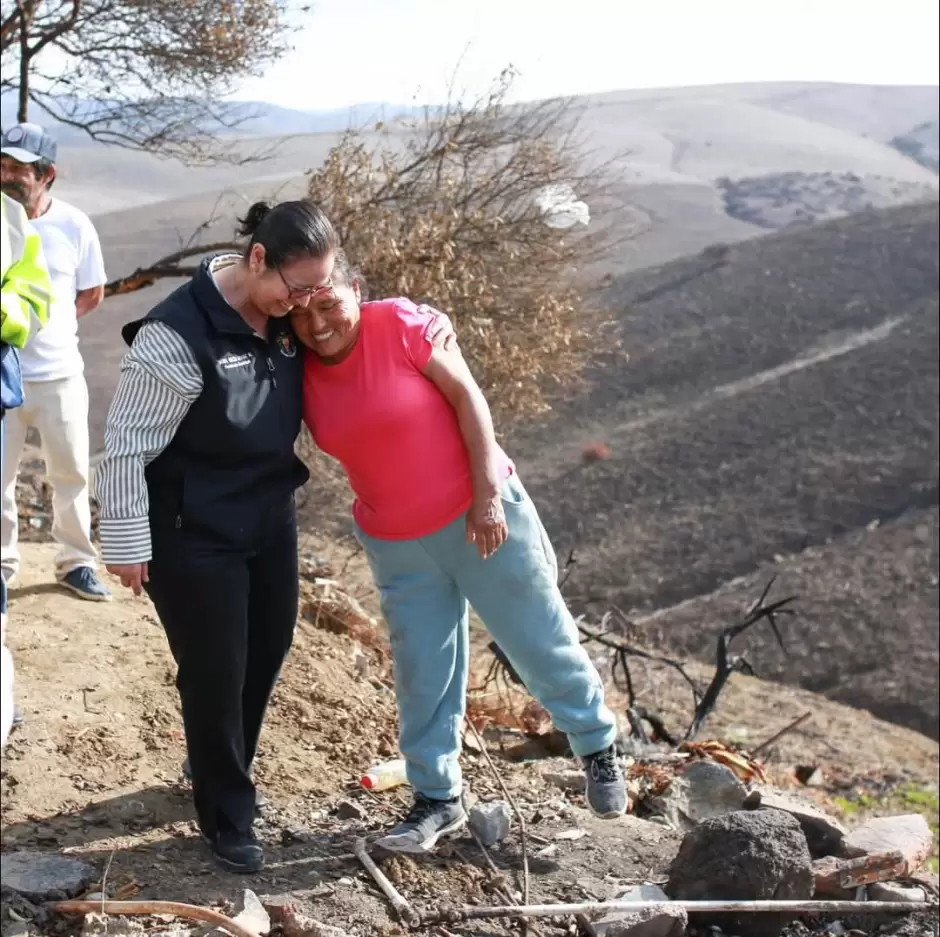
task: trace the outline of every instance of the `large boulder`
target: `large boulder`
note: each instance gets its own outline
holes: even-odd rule
[[[814,877],[812,862],[805,836],[799,822],[787,812],[769,810],[739,811],[704,820],[686,835],[671,868],[665,892],[674,900],[805,900],[813,897]],[[702,916],[701,925],[716,925],[741,937],[778,937],[787,921],[783,915],[740,913]]]
[[[759,805],[763,808],[783,811],[795,817],[802,827],[812,858],[818,859],[828,856],[840,855],[846,830],[838,821],[829,816],[809,801],[791,793],[776,790],[764,789],[759,792]]]

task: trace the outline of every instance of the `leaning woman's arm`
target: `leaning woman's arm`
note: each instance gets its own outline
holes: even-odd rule
[[[458,348],[448,350],[435,348],[421,372],[434,383],[455,410],[461,433],[469,455],[475,500],[494,497],[499,493],[503,479],[499,478],[500,453],[488,404]]]
[[[100,534],[102,558],[108,567],[147,563],[151,557],[148,492],[145,475],[145,467],[161,453],[172,440],[187,412],[202,391],[202,374],[190,348],[176,332],[160,322],[148,322],[141,327],[122,363],[119,383],[108,415],[105,432],[105,456],[95,472],[95,488],[100,514]]]

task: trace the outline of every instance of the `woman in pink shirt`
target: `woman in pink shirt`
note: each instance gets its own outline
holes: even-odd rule
[[[309,349],[304,368],[304,418],[318,446],[343,464],[355,496],[353,511],[356,528],[378,588],[391,639],[400,723],[400,744],[416,803],[404,821],[378,842],[387,850],[422,854],[464,823],[459,760],[469,665],[468,602],[476,611],[535,698],[544,705],[586,767],[588,805],[601,817],[619,817],[626,809],[625,783],[614,748],[617,723],[604,702],[603,683],[579,641],[577,629],[557,586],[557,558],[511,461],[496,442],[488,405],[458,349],[433,349],[427,335],[432,318],[404,298],[360,304],[360,284],[340,250],[335,251],[331,289],[292,313],[296,336]]]

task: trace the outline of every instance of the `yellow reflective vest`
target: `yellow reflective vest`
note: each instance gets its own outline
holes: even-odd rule
[[[48,321],[51,297],[51,285],[39,235],[30,223],[22,206],[1,192],[2,220],[0,224],[0,262],[2,266],[2,298],[0,308],[0,341],[20,349],[25,345],[33,326],[33,316],[37,319],[40,326]]]

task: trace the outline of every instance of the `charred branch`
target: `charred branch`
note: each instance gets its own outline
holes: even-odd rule
[[[735,639],[762,622],[768,624],[782,650],[786,653],[778,621],[780,617],[795,614],[790,606],[797,597],[791,596],[770,602],[766,601],[776,578],[772,578],[741,620],[722,630],[718,637],[714,673],[703,693],[688,671],[687,662],[649,650],[615,632],[610,626],[615,617],[629,632],[637,629],[618,608],[606,613],[597,629],[578,619],[577,625],[582,637],[582,645],[597,644],[611,652],[611,677],[615,686],[627,696],[627,716],[634,737],[643,742],[664,742],[673,747],[694,740],[713,711],[731,675],[737,672],[753,674],[754,670],[744,656],[733,656],[731,646]],[[662,715],[640,703],[630,663],[638,660],[665,666],[678,673],[689,687],[692,695],[693,714],[687,730],[680,736],[669,730]],[[488,646],[494,658],[485,678],[483,688],[503,682],[504,687],[524,687],[524,683],[503,651],[493,640]],[[574,562],[572,553],[566,569]]]

